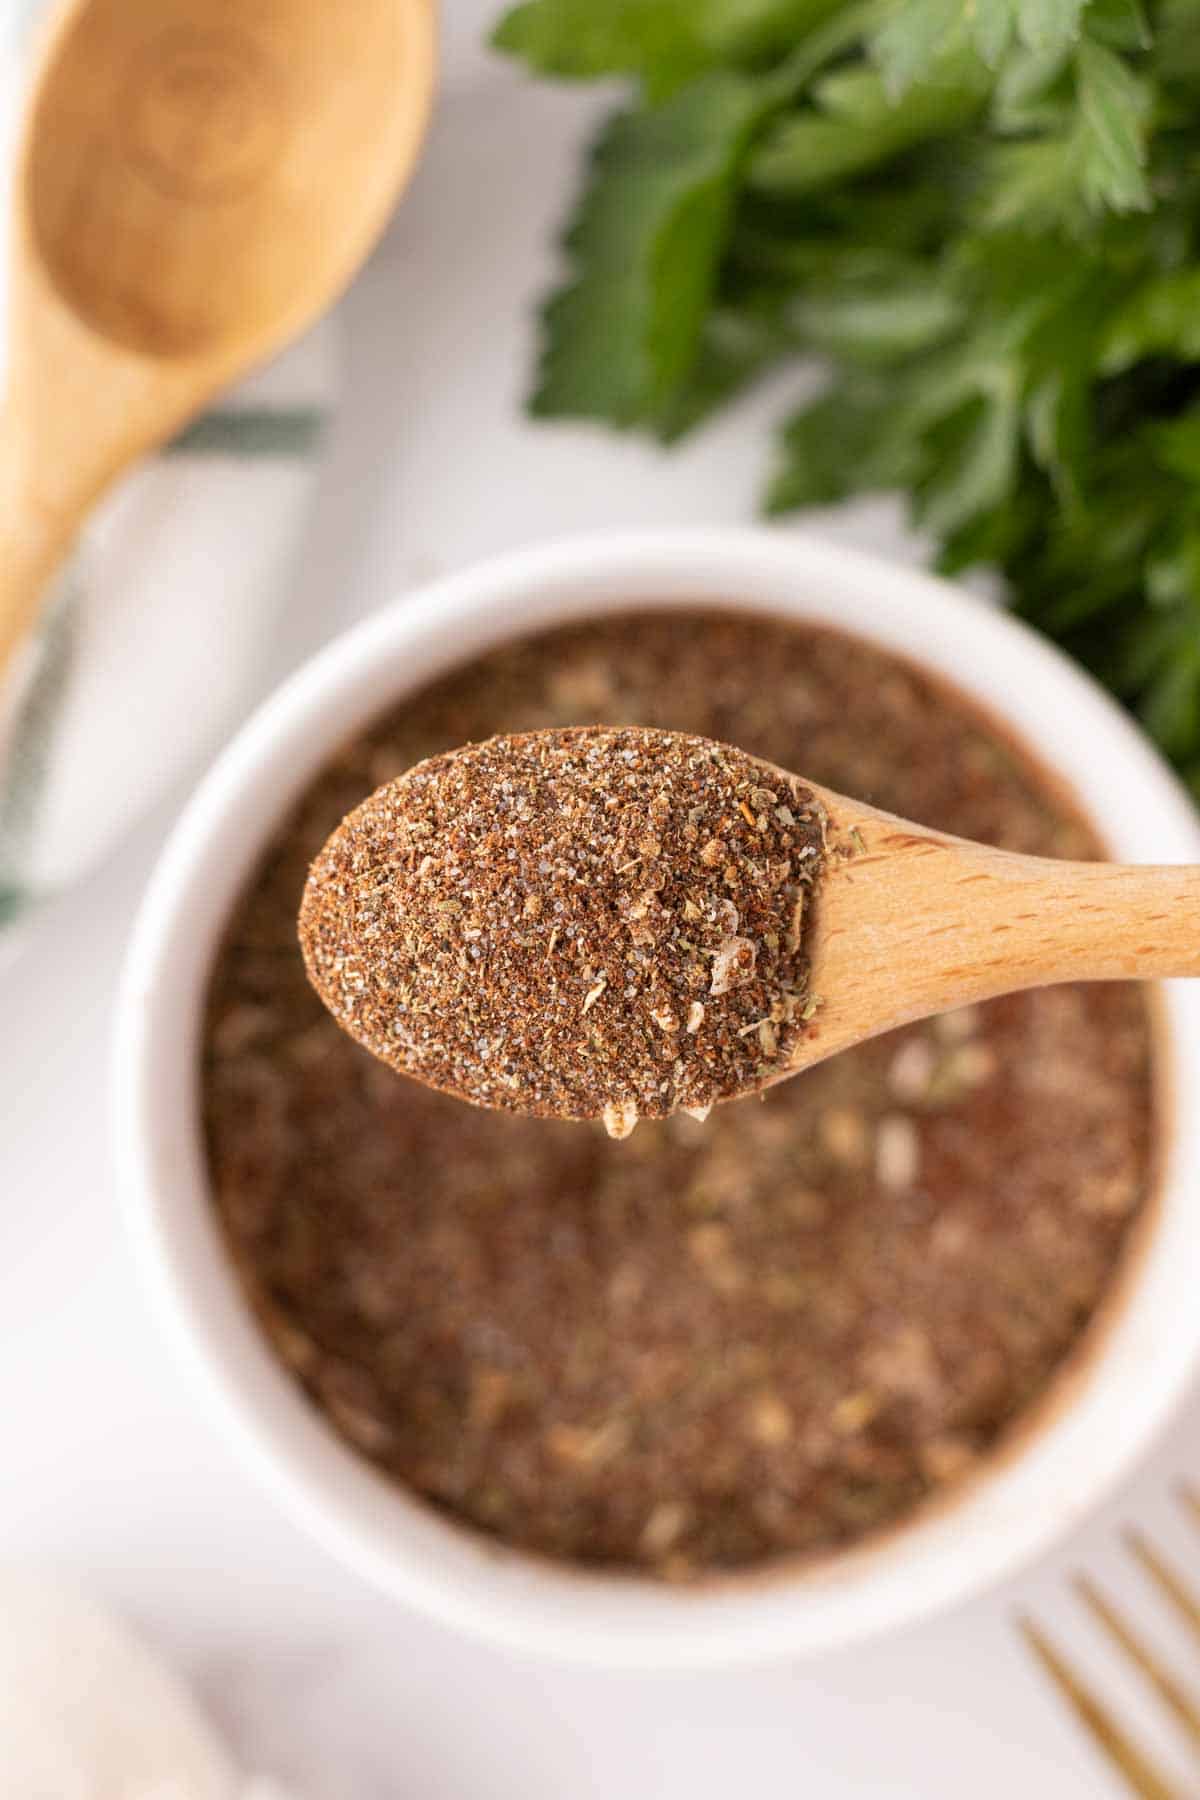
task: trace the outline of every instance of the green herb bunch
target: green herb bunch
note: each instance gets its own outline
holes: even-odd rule
[[[1200,793],[1200,0],[888,0],[524,0],[500,23],[495,42],[550,77],[631,79],[634,94],[600,132],[567,236],[568,279],[545,305],[534,414],[593,418],[675,440],[772,366],[815,351],[829,360],[829,385],[784,426],[765,505],[776,513],[865,491],[903,490],[949,572],[984,563],[1004,570],[1015,609],[1070,650],[1127,702]]]

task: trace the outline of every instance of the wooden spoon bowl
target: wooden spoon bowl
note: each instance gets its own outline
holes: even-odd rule
[[[288,343],[326,309],[349,281],[383,227],[416,159],[432,100],[435,52],[432,0],[157,0],[75,0],[58,10],[39,59],[17,172],[7,406],[0,435],[0,670],[33,616],[40,594],[88,508],[128,463],[167,439],[217,391]]]

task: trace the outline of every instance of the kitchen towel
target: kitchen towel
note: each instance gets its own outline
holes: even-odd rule
[[[94,867],[139,817],[217,749],[241,717],[283,605],[318,476],[322,441],[338,388],[337,328],[327,321],[265,371],[226,396],[167,449],[122,481],[89,522],[71,562],[46,598],[37,629],[0,688],[0,962],[13,953],[38,906]],[[0,0],[0,201],[6,213],[23,100],[23,48],[37,29],[41,0]],[[0,271],[0,330],[4,314],[3,275]]]
[[[0,1572],[0,1800],[289,1800],[283,1789],[269,1779],[244,1775],[184,1685],[123,1625],[66,1585],[9,1569]]]

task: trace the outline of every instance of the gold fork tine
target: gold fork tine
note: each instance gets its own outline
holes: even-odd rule
[[[1200,1711],[1185,1687],[1166,1670],[1158,1657],[1134,1630],[1125,1617],[1087,1575],[1080,1574],[1074,1577],[1073,1585],[1088,1609],[1149,1683],[1194,1743],[1200,1746]]]
[[[1181,1800],[1176,1790],[1139,1746],[1121,1729],[1103,1704],[1061,1653],[1030,1618],[1021,1617],[1018,1624],[1033,1653],[1101,1750],[1124,1778],[1131,1792],[1142,1800]]]
[[[1200,1598],[1195,1590],[1162,1555],[1145,1538],[1140,1531],[1131,1528],[1123,1534],[1128,1549],[1196,1636],[1200,1639]]]
[[[1177,1498],[1194,1525],[1200,1526],[1200,1494],[1189,1482],[1180,1482],[1176,1490]]]

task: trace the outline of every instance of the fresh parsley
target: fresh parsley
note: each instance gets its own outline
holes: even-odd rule
[[[666,441],[694,428],[757,376],[789,359],[817,353],[828,361],[826,389],[782,428],[765,502],[775,513],[868,491],[902,490],[949,571],[987,563],[1003,570],[1015,609],[1065,646],[1129,703],[1200,794],[1200,0],[857,0],[523,0],[499,26],[497,45],[550,78],[626,80],[630,96],[601,131],[565,241],[568,276],[544,308],[534,411],[650,431]]]

